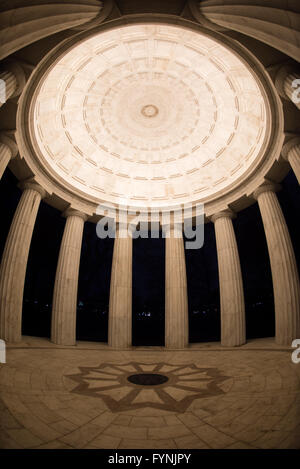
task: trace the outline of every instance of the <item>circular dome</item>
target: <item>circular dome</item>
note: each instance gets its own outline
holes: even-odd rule
[[[217,193],[225,193],[235,181],[242,178],[261,155],[268,133],[266,105],[262,87],[248,65],[231,50],[205,34],[176,25],[156,24],[129,24],[97,33],[67,50],[52,66],[43,77],[34,102],[32,134],[39,152],[51,170],[75,190],[97,199],[124,205],[159,207],[210,199]]]

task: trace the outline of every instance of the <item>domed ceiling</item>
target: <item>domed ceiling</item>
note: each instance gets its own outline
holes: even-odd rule
[[[99,33],[81,42],[64,54],[45,75],[35,100],[34,117],[34,136],[40,152],[54,172],[75,189],[98,199],[122,204],[157,207],[210,199],[215,193],[225,192],[230,185],[246,173],[261,153],[267,131],[267,115],[263,93],[256,77],[241,59],[230,50],[206,35],[178,26],[148,23],[128,25]]]

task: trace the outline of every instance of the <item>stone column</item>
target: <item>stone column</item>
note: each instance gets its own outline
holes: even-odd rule
[[[8,134],[2,133],[0,135],[0,181],[6,168],[10,160],[16,157],[18,153],[18,149],[17,145],[14,140],[7,135]]]
[[[19,63],[15,62],[7,62],[5,65],[6,70],[0,71],[0,79],[3,82],[0,82],[1,92],[0,107],[9,99],[13,97],[18,96],[22,93],[26,83],[26,79],[24,71],[22,67]],[[4,83],[4,90],[2,87]]]
[[[299,184],[300,184],[300,137],[296,137],[288,141],[283,147],[282,151],[282,155],[290,164],[294,172]]]
[[[295,7],[296,2],[284,2],[275,0],[194,0],[189,0],[190,10],[197,20],[202,24],[201,17],[203,16],[208,20],[220,26],[243,34],[254,38],[292,57],[299,62],[300,58],[299,45],[298,39],[299,7]]]
[[[238,346],[246,343],[245,318],[245,310],[243,286],[239,255],[232,220],[234,213],[228,209],[215,214],[212,218],[214,224],[215,230],[218,260],[220,298],[221,316],[221,344],[225,346]]]
[[[53,297],[51,333],[51,341],[59,345],[75,345],[76,341],[76,325],[77,303],[78,280],[80,260],[84,223],[88,217],[83,213],[69,208],[63,215],[66,219],[65,227],[60,249],[55,281]]]
[[[127,225],[119,223],[117,227],[113,255],[110,290],[109,313],[108,344],[112,347],[118,349],[125,349],[131,347],[132,343],[132,238],[127,232]]]
[[[273,283],[275,310],[276,338],[276,343],[283,345],[291,345],[293,339],[300,337],[300,300],[299,277],[293,248],[285,220],[275,192],[280,186],[270,183],[265,183],[254,192],[254,197],[258,202],[264,226],[271,266]]]
[[[187,283],[185,258],[184,243],[181,224],[175,224],[164,226],[164,230],[166,241],[165,279],[165,347],[173,349],[182,349],[188,346],[189,341],[188,322],[188,306]]]
[[[26,181],[19,186],[24,190],[14,216],[7,239],[2,258],[0,270],[0,338],[8,342],[19,342],[21,339],[21,328],[22,316],[23,294],[27,263],[31,240],[37,214],[41,199],[47,195],[43,188],[33,181]]]
[[[98,25],[109,15],[113,5],[113,0],[107,0],[103,1],[95,0],[53,0],[28,0],[23,2],[19,0],[10,0],[5,2],[1,2],[1,19],[0,42],[0,60],[27,46],[44,38],[74,27],[86,24],[86,28],[89,28],[93,19]]]
[[[291,66],[285,65],[281,67],[277,73],[275,80],[275,85],[278,92],[281,97],[292,101],[299,110],[300,108],[300,71],[296,72]]]

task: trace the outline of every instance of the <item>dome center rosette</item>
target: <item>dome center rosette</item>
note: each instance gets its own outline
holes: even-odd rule
[[[143,107],[141,111],[144,117],[149,118],[155,117],[158,115],[159,111],[158,107],[154,105],[147,105]]]
[[[180,204],[212,199],[217,194],[223,194],[254,167],[268,143],[270,125],[264,89],[251,68],[237,54],[204,33],[176,25],[148,24],[131,24],[99,32],[75,44],[58,57],[42,76],[32,98],[30,132],[35,151],[51,173],[52,179],[56,177],[72,190],[95,200],[140,207],[170,207]]]

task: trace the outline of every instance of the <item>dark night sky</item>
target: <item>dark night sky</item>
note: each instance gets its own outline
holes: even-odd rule
[[[42,202],[39,211],[33,235],[28,264],[24,295],[23,320],[23,334],[50,337],[51,302],[58,254],[64,227],[64,220],[58,211]],[[255,204],[240,213],[234,223],[242,268],[246,306],[247,338],[274,336],[274,309],[271,273],[266,242],[258,205]],[[133,242],[133,345],[163,345],[164,337],[164,266],[165,244],[163,239],[138,239]],[[81,340],[107,341],[109,289],[113,246],[113,239],[101,240],[97,238],[94,224],[87,222],[84,229],[79,281],[78,298],[77,338]],[[207,223],[205,227],[205,240],[203,249],[186,251],[190,321],[190,342],[220,340],[220,321],[217,258],[213,223]],[[298,264],[300,266],[300,230],[299,217],[300,193],[297,181],[292,171],[288,175],[282,183],[283,189],[278,195],[290,232]],[[7,169],[0,184],[2,223],[0,238],[0,249],[2,253],[11,221],[21,193],[17,186],[17,181],[11,172]]]

